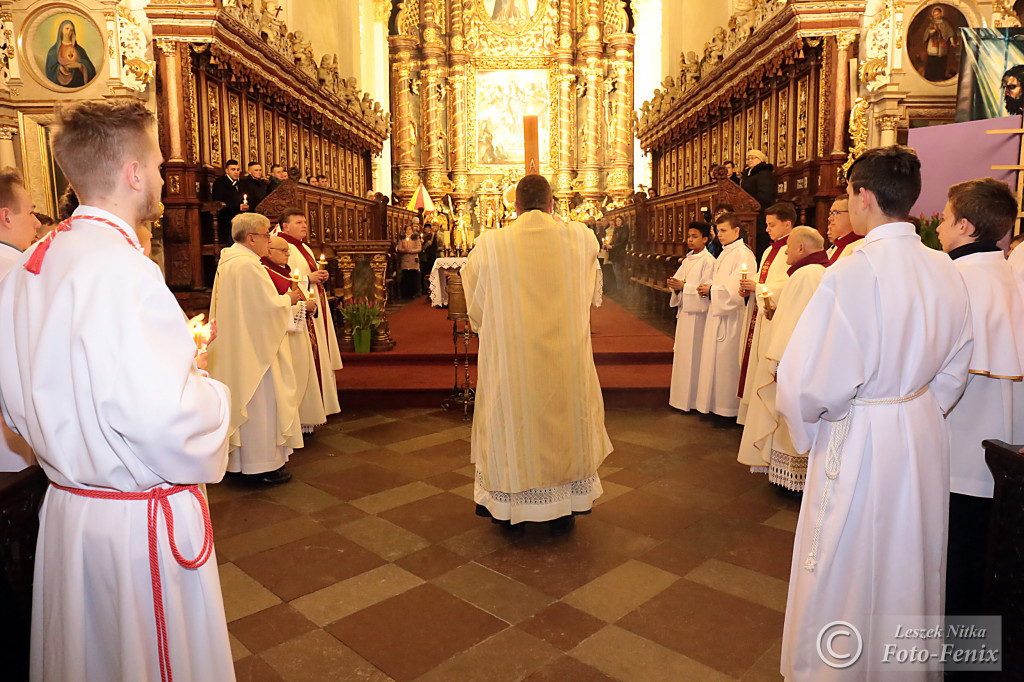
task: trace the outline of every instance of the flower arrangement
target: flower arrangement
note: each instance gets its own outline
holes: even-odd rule
[[[357,298],[351,300],[340,307],[340,311],[344,319],[354,329],[367,329],[380,325],[382,311],[375,300],[367,298]]]
[[[923,244],[930,248],[941,251],[942,247],[937,234],[937,227],[942,223],[942,216],[937,213],[933,213],[929,218],[922,214],[919,219],[917,227],[917,233],[921,238]]]

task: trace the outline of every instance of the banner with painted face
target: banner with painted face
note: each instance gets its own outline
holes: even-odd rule
[[[959,122],[1024,114],[1024,28],[962,28],[961,33],[963,46],[958,87],[956,120]]]

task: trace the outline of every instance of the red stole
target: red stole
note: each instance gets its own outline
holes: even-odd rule
[[[306,325],[309,329],[309,340],[313,347],[313,359],[316,365],[316,378],[321,386],[321,395],[324,395],[324,376],[323,371],[319,365],[319,350],[316,344],[316,331],[313,327],[313,315],[306,315]],[[301,256],[305,259],[311,273],[319,269],[312,255],[312,249],[306,250],[304,242],[286,234],[284,230],[278,231],[278,236],[296,248]],[[324,324],[327,331],[327,292],[322,284],[317,284],[316,289],[321,309],[325,311]]]
[[[290,272],[286,266],[281,266],[274,263],[267,257],[262,257],[261,260],[277,290],[278,295],[287,294],[294,282],[290,277]]]
[[[754,309],[749,326],[745,344],[738,389],[738,397],[742,399],[751,350],[758,312],[758,300],[759,290],[755,287],[755,291],[750,294],[753,298]],[[765,284],[770,268],[778,254],[788,241],[788,235],[773,242],[759,272],[758,285]]]
[[[788,269],[787,273],[790,277],[798,270],[803,267],[808,265],[819,264],[826,267],[829,263],[827,255],[823,249],[810,254],[793,265]]]
[[[862,236],[852,231],[850,233],[836,239],[834,243],[835,249],[831,257],[828,258],[828,266],[829,266],[837,262],[846,247],[852,243],[863,238]]]

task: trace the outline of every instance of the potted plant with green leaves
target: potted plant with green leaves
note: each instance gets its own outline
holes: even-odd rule
[[[375,300],[364,298],[355,298],[339,307],[344,320],[351,326],[355,353],[370,353],[371,329],[380,324],[382,311]]]

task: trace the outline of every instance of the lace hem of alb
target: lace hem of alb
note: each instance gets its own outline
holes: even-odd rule
[[[773,449],[770,455],[770,463],[768,469],[769,481],[793,491],[803,491],[805,487],[808,461],[808,457],[797,455],[792,455]]]
[[[562,485],[542,488],[536,488],[516,493],[509,493],[498,491],[486,491],[492,500],[498,503],[512,506],[527,505],[548,505],[567,500],[575,496],[588,496],[592,494],[599,475],[595,474],[587,478]],[[481,472],[477,469],[476,473],[477,483],[480,488],[486,490]]]

